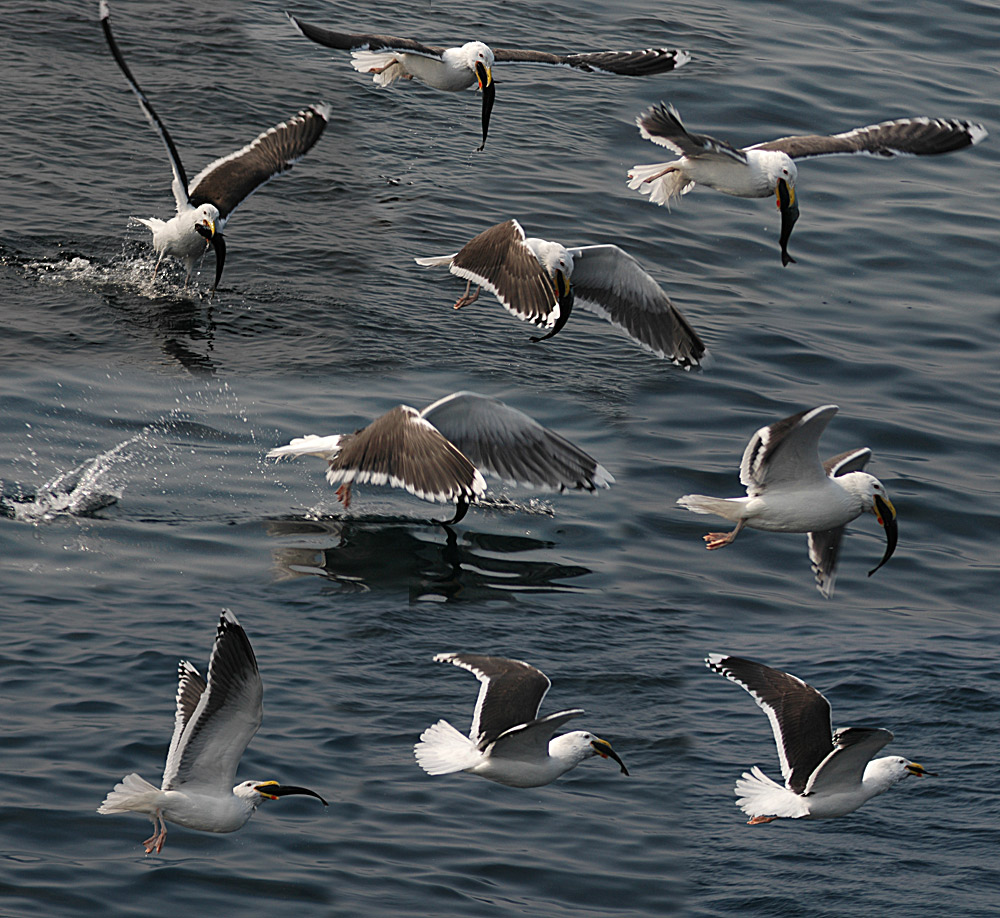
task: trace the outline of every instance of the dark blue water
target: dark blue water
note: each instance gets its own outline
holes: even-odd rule
[[[998,279],[996,7],[989,3],[677,3],[651,13],[645,3],[298,3],[294,12],[330,27],[561,50],[663,45],[690,49],[694,60],[676,74],[636,80],[500,66],[491,141],[478,155],[478,98],[407,85],[380,92],[340,57],[294,35],[277,3],[119,3],[111,8],[120,45],[176,139],[191,173],[315,100],[333,105],[329,130],[301,164],[248,201],[228,227],[229,258],[219,295],[209,302],[212,260],[186,293],[176,269],[150,292],[150,235],[127,218],[172,212],[166,157],[106,50],[92,4],[58,2],[8,13],[0,38],[0,286],[0,478],[10,518],[2,517],[0,915],[199,914],[384,916],[993,915],[1000,886],[997,852],[998,566]],[[462,387],[501,397],[581,444],[617,477],[610,492],[548,496],[501,490],[494,506],[473,510],[453,534],[422,524],[431,507],[398,492],[362,488],[344,515],[315,460],[274,465],[263,454],[297,434],[347,432],[402,401],[419,407]],[[134,770],[157,782],[170,738],[177,658],[205,666],[220,608],[232,607],[252,637],[265,685],[265,722],[244,756],[240,776],[308,784],[332,802],[326,812],[304,797],[266,804],[240,833],[220,837],[173,827],[160,857],[143,857],[144,818],[95,814],[114,781]],[[455,314],[458,279],[414,266],[412,256],[447,253],[490,224],[514,217],[531,233],[571,244],[618,242],[643,263],[705,338],[714,360],[689,374],[656,360],[586,313],[542,346],[490,298]],[[893,561],[868,580],[883,543],[870,517],[849,526],[833,600],[814,590],[802,536],[747,532],[723,552],[704,552],[706,521],[673,506],[684,492],[739,494],[738,457],[758,425],[827,401],[841,406],[823,441],[829,455],[865,443],[900,513],[900,544]],[[744,144],[801,131],[833,132],[897,116],[928,114],[981,120],[994,134],[981,146],[936,160],[810,160],[801,167],[793,267],[780,267],[775,206],[697,190],[667,213],[625,188],[629,166],[667,158],[634,129],[634,115],[659,99],[674,103],[690,126]],[[709,650],[744,654],[790,670],[829,694],[837,725],[885,725],[897,735],[888,751],[916,759],[940,777],[905,783],[841,821],[746,827],[731,794],[735,778],[753,763],[779,774],[767,721],[747,695],[702,667]],[[554,680],[544,708],[585,707],[581,723],[615,744],[633,777],[596,758],[544,789],[514,790],[464,775],[430,778],[412,762],[412,743],[439,716],[465,727],[477,688],[472,676],[430,661],[442,650],[493,652],[534,661]]]

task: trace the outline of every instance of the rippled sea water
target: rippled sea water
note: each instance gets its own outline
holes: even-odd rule
[[[252,197],[228,226],[229,258],[219,294],[209,301],[212,258],[187,292],[176,268],[150,289],[150,235],[128,217],[171,214],[168,162],[105,47],[94,6],[58,0],[8,15],[0,35],[0,134],[6,170],[0,189],[2,573],[0,915],[199,914],[391,916],[994,915],[997,895],[998,560],[998,278],[996,7],[990,3],[639,3],[297,3],[294,13],[334,28],[557,50],[666,46],[690,49],[692,62],[676,73],[639,80],[500,66],[491,140],[479,154],[479,98],[404,84],[381,92],[339,56],[297,37],[277,3],[115,3],[111,14],[122,51],[174,135],[190,174],[315,100],[334,108],[326,135],[295,169]],[[590,450],[618,479],[610,492],[548,496],[506,489],[450,532],[424,523],[430,507],[398,492],[362,488],[345,515],[314,460],[274,465],[263,454],[297,434],[348,432],[401,401],[420,407],[458,388],[499,396]],[[326,812],[306,797],[266,804],[240,833],[216,836],[173,827],[160,857],[144,857],[145,818],[95,814],[106,792],[130,770],[158,781],[172,727],[177,658],[205,666],[220,608],[234,609],[253,641],[265,685],[265,722],[244,756],[239,775],[309,785],[331,801]],[[448,253],[489,225],[514,217],[531,233],[571,244],[618,242],[666,288],[711,349],[711,365],[689,374],[656,360],[584,312],[544,345],[489,298],[455,314],[458,279],[414,266],[413,256]],[[822,443],[829,454],[867,444],[900,513],[900,544],[893,561],[868,580],[883,543],[871,518],[849,525],[833,600],[814,590],[802,536],[747,532],[722,553],[703,550],[706,521],[673,506],[684,492],[739,494],[738,458],[757,426],[828,401],[841,406]],[[796,132],[832,132],[908,114],[981,120],[993,134],[976,148],[936,159],[833,158],[802,163],[792,267],[780,267],[774,205],[696,190],[667,212],[625,188],[629,166],[667,158],[635,130],[634,115],[657,100],[672,102],[691,127],[744,145]],[[701,665],[710,650],[743,654],[792,671],[829,695],[837,725],[885,725],[897,735],[888,751],[915,759],[940,776],[906,782],[841,821],[746,827],[731,789],[751,764],[779,774],[767,720],[748,696]],[[442,649],[488,652],[529,659],[553,678],[543,710],[583,706],[583,725],[614,743],[633,775],[595,758],[546,788],[519,791],[463,775],[429,778],[412,762],[412,743],[439,716],[466,727],[478,686],[469,674],[430,661]]]

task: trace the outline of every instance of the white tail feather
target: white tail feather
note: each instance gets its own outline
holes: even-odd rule
[[[375,52],[361,50],[352,52],[352,67],[360,73],[372,73],[374,83],[381,87],[387,86],[404,75],[404,70],[395,57],[395,53]],[[373,73],[376,69],[381,72]]]
[[[435,775],[452,773],[462,771],[474,766],[482,761],[483,757],[472,741],[462,734],[446,721],[440,720],[424,730],[413,750],[418,763],[428,774]]]
[[[124,777],[107,796],[96,812],[103,814],[118,813],[135,811],[148,813],[156,811],[156,801],[162,791],[137,774],[133,773]]]
[[[676,504],[698,514],[714,514],[735,522],[739,521],[742,509],[742,502],[703,495],[691,494],[677,498]]]
[[[662,163],[636,165],[630,170],[628,187],[643,194],[648,194],[652,203],[669,206],[671,199],[687,193],[693,188],[695,183],[689,180],[683,172],[672,170],[657,178],[652,178],[665,170],[668,164]]]
[[[314,456],[327,460],[331,460],[335,458],[339,450],[339,441],[342,435],[335,435],[323,437],[315,435],[309,435],[294,439],[287,445],[274,448],[267,453],[267,458],[275,458],[309,456]]]
[[[753,766],[750,772],[744,772],[742,776],[736,783],[734,791],[738,798],[736,802],[745,814],[752,817],[759,816],[771,816],[783,818],[798,818],[808,815],[808,809],[803,798],[771,779],[757,766]]]
[[[451,255],[423,257],[415,257],[414,260],[418,265],[430,267],[433,266],[450,266],[457,252]]]

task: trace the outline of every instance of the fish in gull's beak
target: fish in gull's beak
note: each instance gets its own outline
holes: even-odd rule
[[[869,572],[868,576],[872,575],[888,561],[894,553],[898,539],[898,528],[896,520],[896,510],[888,498],[883,499],[878,493],[874,497],[872,511],[876,516],[880,525],[884,528],[887,540],[885,553],[877,566]]]
[[[552,337],[558,333],[565,325],[572,311],[575,295],[570,282],[570,278],[561,270],[557,268],[552,280],[559,306],[559,315],[551,330],[544,335],[530,337],[531,341],[536,343]]]
[[[195,228],[197,232],[208,240],[216,254],[216,275],[212,290],[213,297],[223,272],[226,254],[226,246],[224,236],[221,232],[216,232],[214,220],[207,223],[196,224]]]
[[[599,739],[593,739],[590,744],[597,754],[604,758],[610,758],[619,764],[622,774],[629,776],[629,773],[624,763],[607,741]]]
[[[491,69],[480,62],[476,62],[475,69],[479,88],[483,95],[482,118],[482,142],[476,151],[482,151],[485,147],[490,121],[491,113],[495,99],[495,84],[492,78]]]
[[[293,795],[306,795],[314,797],[322,802],[325,807],[329,804],[317,793],[307,788],[295,786],[281,785],[276,781],[268,781],[254,786],[255,790],[263,796],[272,799],[278,799],[279,797]]]
[[[777,206],[781,214],[781,226],[779,242],[783,267],[790,263],[795,263],[795,259],[787,252],[787,244],[791,234],[793,226],[799,217],[799,209],[796,201],[795,188],[784,179],[779,179],[776,184],[775,192],[777,201]]]

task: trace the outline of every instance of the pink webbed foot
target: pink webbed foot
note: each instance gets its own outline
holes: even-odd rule
[[[735,539],[736,531],[728,533],[711,533],[707,534],[703,537],[708,550],[712,550],[720,548],[731,543]]]
[[[351,485],[348,483],[344,483],[339,486],[335,492],[338,499],[346,509],[350,507],[351,499]]]
[[[471,281],[468,281],[465,293],[454,303],[454,309],[459,309],[465,306],[469,305],[477,300],[481,291],[481,287],[478,286],[474,294],[470,295],[471,285]]]
[[[769,823],[775,821],[778,817],[770,816],[756,816],[747,821],[747,825],[757,825]]]

